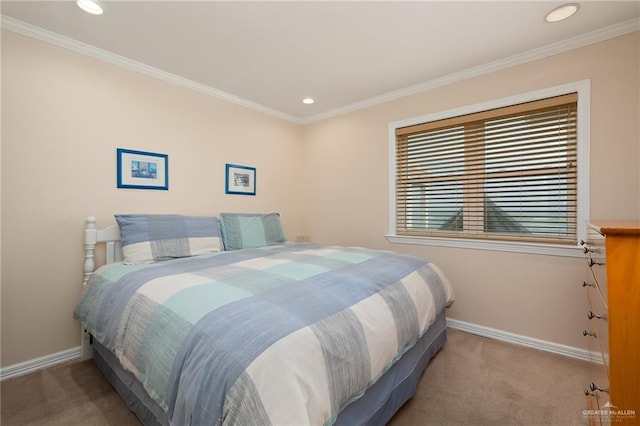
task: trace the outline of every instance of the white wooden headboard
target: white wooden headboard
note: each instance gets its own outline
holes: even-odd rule
[[[96,217],[92,216],[86,218],[84,243],[85,253],[83,286],[85,285],[95,269],[95,248],[97,244],[104,243],[106,248],[105,257],[105,263],[110,263],[117,262],[122,260],[122,252],[120,231],[117,225],[112,225],[106,228],[98,230],[96,227]]]

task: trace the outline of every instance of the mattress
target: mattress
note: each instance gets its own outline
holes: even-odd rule
[[[447,341],[446,317],[443,311],[429,329],[375,384],[366,390],[364,394],[347,405],[338,415],[334,424],[336,426],[352,426],[357,425],[380,426],[385,425],[402,406],[408,400],[415,394],[418,382],[430,361]],[[94,354],[93,359],[97,367],[126,402],[130,410],[147,426],[165,426],[169,424],[166,414],[147,393],[131,372],[125,370],[120,364],[114,354],[95,340],[93,344]]]
[[[160,423],[168,420],[175,425],[222,424],[333,424],[348,414],[355,401],[366,401],[367,391],[381,384],[384,377],[414,350],[418,352],[418,359],[430,358],[429,352],[440,347],[427,339],[437,319],[442,322],[444,309],[453,302],[453,291],[438,267],[421,258],[389,252],[353,247],[318,246],[309,244],[287,244],[278,246],[208,254],[145,265],[108,264],[93,274],[75,311],[77,317],[100,345],[95,352],[111,370],[127,372],[134,381],[115,374]],[[372,406],[382,406],[377,402],[365,405],[374,423],[390,416]],[[395,392],[395,385],[383,392],[385,401]],[[436,340],[446,338],[441,329]],[[406,394],[392,399],[406,400]],[[145,403],[147,395],[154,404]]]

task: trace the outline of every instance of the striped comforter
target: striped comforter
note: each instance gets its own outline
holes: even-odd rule
[[[437,267],[421,258],[360,248],[329,247],[306,244],[288,244],[264,248],[215,253],[145,265],[109,264],[92,274],[74,314],[95,338],[115,353],[123,366],[134,374],[154,400],[166,411],[172,425],[236,424],[283,425],[332,424],[341,408],[365,391],[425,332],[437,314],[453,302],[452,288]]]

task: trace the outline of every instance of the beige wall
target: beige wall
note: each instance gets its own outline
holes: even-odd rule
[[[387,126],[389,122],[588,78],[592,81],[591,152],[591,217],[631,218],[640,216],[640,164],[639,37],[637,33],[528,64],[305,126],[299,126],[3,30],[2,35],[2,367],[72,348],[79,345],[79,324],[70,317],[80,291],[82,271],[82,227],[85,216],[95,214],[100,224],[111,223],[115,212],[178,212],[188,214],[216,214],[221,211],[281,211],[289,237],[308,233],[319,243],[364,245],[415,254],[435,260],[449,276],[458,294],[450,314],[453,318],[571,346],[583,346],[584,295],[579,285],[584,275],[584,262],[579,259],[473,250],[396,245],[386,242],[388,218],[388,151]],[[117,147],[169,153],[170,191],[119,190],[115,188],[115,151]],[[257,197],[224,195],[224,164],[228,162],[257,166]]]
[[[296,198],[301,189],[296,178],[301,172],[301,129],[294,124],[80,55],[7,31],[2,32],[2,365],[6,366],[79,346],[79,324],[71,316],[81,289],[83,224],[86,215],[95,215],[101,225],[113,224],[113,213],[158,212],[213,215],[221,211],[278,211],[282,213],[287,233],[295,237],[302,229],[301,208]],[[116,147],[169,154],[169,191],[116,189]],[[256,197],[224,194],[225,162],[257,167],[257,193]]]
[[[383,237],[388,231],[388,123],[396,121],[546,88],[583,79],[591,79],[591,218],[640,218],[640,177],[639,173],[640,131],[638,124],[640,115],[640,33],[635,33],[530,63],[461,82],[305,126],[303,139],[307,190],[306,210],[311,238],[321,243],[357,244],[414,254],[432,259],[446,272],[455,288],[457,299],[449,313],[452,318],[527,336],[576,347],[584,347],[586,340],[580,334],[585,324],[585,294],[580,284],[585,276],[585,263],[582,259],[488,251],[391,244]]]

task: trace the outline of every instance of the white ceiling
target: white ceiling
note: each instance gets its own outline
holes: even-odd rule
[[[4,1],[0,3],[4,27],[39,37],[76,50],[95,55],[239,103],[297,122],[307,122],[420,90],[497,67],[504,67],[612,36],[640,30],[640,1],[583,1],[577,15],[563,22],[549,24],[544,21],[545,13],[565,2],[551,1],[388,1],[384,2],[344,1],[227,2],[211,1],[103,1],[105,13],[98,17],[80,11],[73,1]],[[300,101],[308,95],[316,99],[315,105],[305,105]]]

